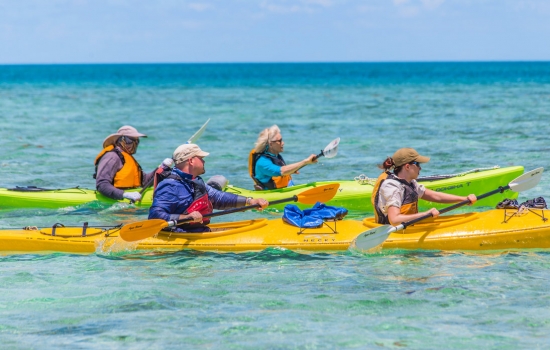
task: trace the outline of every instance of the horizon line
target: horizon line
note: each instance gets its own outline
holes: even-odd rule
[[[401,61],[395,60],[397,61],[246,61],[208,62],[178,62],[174,61],[158,62],[67,62],[45,63],[0,63],[0,66],[33,66],[66,65],[159,65],[163,64],[170,65],[207,65],[252,64],[264,65],[277,64],[365,64],[412,63],[550,63],[550,60],[442,60],[426,61],[422,60],[414,61]]]

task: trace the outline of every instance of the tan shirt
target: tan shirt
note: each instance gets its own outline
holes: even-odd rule
[[[377,205],[384,215],[388,215],[388,209],[391,205],[400,209],[404,200],[405,185],[398,181],[391,179],[385,179],[380,188],[380,193]],[[411,184],[412,182],[419,199],[424,195],[426,189],[424,185],[418,184],[416,180],[412,180]]]

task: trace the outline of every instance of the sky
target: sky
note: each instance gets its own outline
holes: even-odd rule
[[[431,61],[550,61],[550,0],[224,0],[0,0],[0,64],[101,63],[165,63],[278,62],[386,62]]]

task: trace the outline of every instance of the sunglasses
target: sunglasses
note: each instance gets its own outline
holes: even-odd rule
[[[277,140],[270,141],[273,142],[282,143],[283,141],[282,137],[281,139]]]
[[[415,161],[411,162],[408,164],[415,165],[420,169],[421,167],[421,163],[417,162],[418,161]]]
[[[139,138],[134,138],[126,136],[123,136],[124,142],[127,144],[132,143],[136,143],[134,144],[139,145],[140,141]]]

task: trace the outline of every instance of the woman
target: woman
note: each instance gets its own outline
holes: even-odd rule
[[[288,187],[294,185],[291,174],[298,173],[299,169],[309,164],[316,163],[315,154],[312,154],[307,158],[299,162],[287,165],[280,153],[284,152],[284,142],[279,128],[276,124],[268,128],[264,129],[260,134],[255,144],[255,148],[250,152],[249,161],[249,173],[255,183],[255,189],[259,190],[263,190]]]
[[[132,192],[124,192],[124,189],[131,189],[140,187],[154,176],[154,171],[150,173],[144,173],[141,167],[134,157],[138,147],[140,137],[147,137],[146,135],[138,132],[134,127],[126,125],[121,127],[117,132],[108,136],[103,143],[103,150],[99,153],[95,159],[95,173],[93,177],[96,179],[96,187],[99,192],[107,197],[117,200],[125,198],[135,202],[141,200],[141,195],[138,191]]]
[[[395,225],[418,218],[427,214],[431,213],[434,218],[439,216],[439,211],[434,208],[422,213],[418,213],[418,200],[421,198],[425,200],[440,203],[452,203],[469,200],[471,204],[475,203],[477,199],[475,195],[471,194],[465,197],[439,192],[427,189],[416,181],[419,176],[422,163],[427,163],[431,158],[419,155],[417,151],[411,148],[401,148],[392,157],[388,157],[380,167],[384,169],[384,173],[378,178],[373,190],[371,200],[375,210],[376,219],[378,223]],[[388,171],[393,168],[393,174]]]

